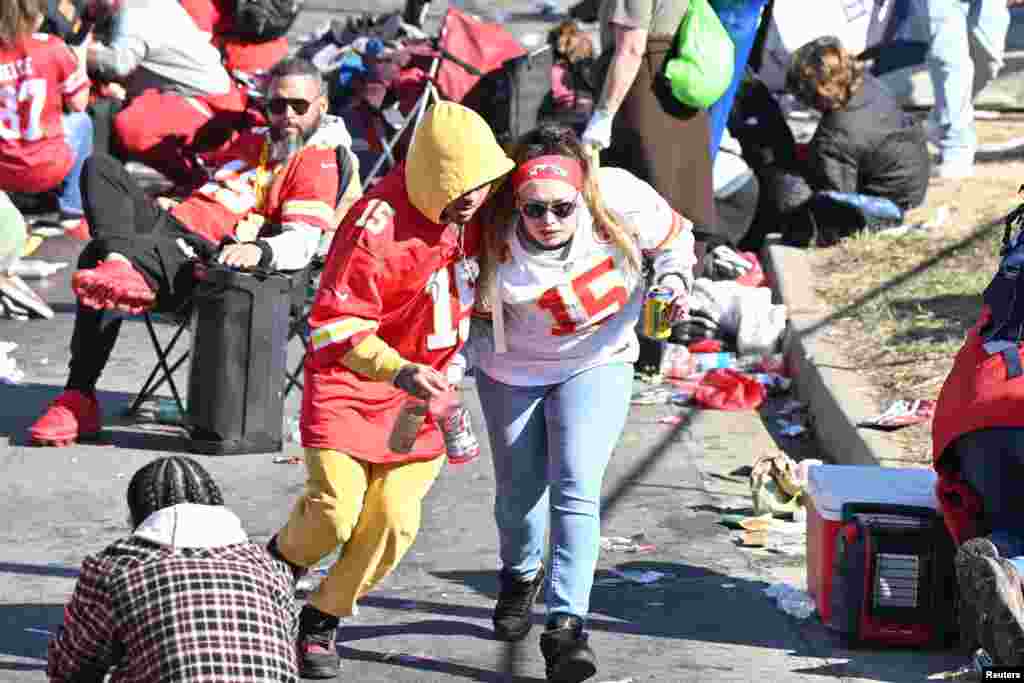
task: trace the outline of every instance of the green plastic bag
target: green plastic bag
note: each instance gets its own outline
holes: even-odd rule
[[[734,71],[735,47],[731,38],[707,0],[690,0],[690,5],[680,24],[676,37],[676,55],[665,62],[664,75],[669,83],[673,96],[684,105],[699,109],[706,109],[716,102],[725,92],[732,80]]]

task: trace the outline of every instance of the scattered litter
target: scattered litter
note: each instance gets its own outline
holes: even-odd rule
[[[24,372],[17,367],[16,360],[8,355],[19,346],[12,342],[0,342],[0,383],[5,384],[19,384],[24,378]]]
[[[764,355],[755,363],[750,368],[755,372],[767,373],[787,376],[784,356],[779,353],[774,355]]]
[[[774,600],[779,609],[799,619],[805,619],[812,615],[816,610],[813,599],[805,592],[783,582],[770,585],[764,591],[765,595]]]
[[[49,630],[37,628],[33,628],[30,627],[23,630],[26,632],[32,633],[49,636],[54,636],[55,634]]]
[[[737,358],[736,354],[728,352],[720,352],[716,353],[698,353],[692,354],[694,365],[694,373],[700,373],[715,369],[735,368],[737,364]]]
[[[642,532],[628,537],[601,537],[601,549],[605,551],[616,552],[637,553],[650,552],[655,550],[656,546],[647,542],[646,535]]]
[[[303,458],[296,456],[278,456],[273,458],[273,463],[278,464],[302,464]]]
[[[686,379],[695,373],[695,363],[694,358],[689,349],[683,345],[667,342],[662,345],[660,364],[660,374],[667,379]]]
[[[780,426],[779,433],[784,436],[791,437],[799,436],[807,431],[806,427],[801,424],[781,419],[778,419],[777,422]]]
[[[745,530],[741,535],[741,539],[742,545],[752,547],[762,547],[766,545],[768,541],[768,532],[763,530],[754,531],[750,530]]]
[[[731,589],[736,587],[736,583],[724,583],[720,585],[723,588]]]
[[[165,397],[152,397],[142,402],[136,413],[136,417],[139,422],[147,422],[168,425],[183,425],[183,417],[176,400]]]
[[[296,417],[287,416],[284,418],[282,431],[285,442],[301,443],[301,434],[299,424],[299,419]]]
[[[881,414],[858,423],[856,426],[886,431],[890,431],[910,425],[926,422],[930,420],[934,412],[935,402],[931,400],[898,400],[893,402]]]
[[[115,476],[116,479],[122,479],[126,477],[127,475],[124,473],[117,473]]]
[[[520,38],[521,43],[526,49],[531,49],[540,45],[544,41],[544,37],[538,33],[527,33]]]
[[[44,279],[68,266],[68,262],[49,262],[37,259],[21,259],[14,264],[9,271],[9,274],[18,276],[25,279]]]
[[[783,393],[789,391],[792,381],[788,378],[778,374],[770,373],[756,373],[752,376],[767,389],[770,394]]]
[[[648,602],[645,606],[652,607],[661,607],[665,605],[665,603],[663,602]]]
[[[634,583],[643,584],[650,584],[655,583],[669,575],[665,573],[652,570],[624,569],[626,570],[611,569],[610,572],[615,575]]]
[[[680,424],[683,420],[682,416],[676,415],[672,415],[668,416],[664,416],[657,419],[655,423],[661,424],[676,425]]]
[[[655,405],[669,403],[676,392],[674,388],[667,386],[658,386],[642,390],[633,395],[631,402],[634,405]]]
[[[773,514],[789,514],[802,504],[802,497],[806,483],[806,468],[802,470],[789,456],[779,450],[759,455],[753,464],[750,479],[750,483],[754,515]]]
[[[922,222],[896,226],[879,230],[876,234],[893,237],[898,237],[917,232],[926,232],[942,226],[948,221],[950,214],[950,207],[947,205],[940,205],[936,210],[932,219]]]
[[[47,365],[49,361],[48,357],[44,357],[39,360],[40,365]]]

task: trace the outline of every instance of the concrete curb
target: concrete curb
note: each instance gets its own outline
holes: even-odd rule
[[[880,432],[857,428],[856,423],[878,413],[876,407],[865,396],[870,384],[847,363],[837,345],[826,338],[827,325],[818,327],[828,316],[828,309],[815,295],[810,285],[813,281],[809,260],[804,250],[783,245],[777,235],[770,235],[761,253],[763,266],[772,286],[775,302],[787,305],[789,321],[783,352],[799,398],[807,402],[813,421],[813,429],[824,450],[840,464],[878,465],[901,457],[901,451]]]

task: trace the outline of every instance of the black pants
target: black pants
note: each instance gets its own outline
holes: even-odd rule
[[[205,260],[215,253],[216,246],[189,230],[169,213],[155,204],[118,161],[108,156],[99,155],[86,160],[82,178],[82,189],[85,212],[93,238],[80,255],[78,269],[94,268],[111,253],[124,255],[143,276],[156,293],[155,310],[169,312],[181,310],[188,302],[194,284],[193,271],[194,263],[180,246],[179,241],[191,247],[199,258]],[[120,330],[121,315],[105,311],[100,311],[78,304],[71,346],[70,374],[65,388],[92,393],[108,360]]]

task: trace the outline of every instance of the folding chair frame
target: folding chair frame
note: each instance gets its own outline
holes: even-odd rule
[[[412,131],[417,128],[424,115],[426,110],[432,102],[443,100],[434,83],[443,56],[437,56],[432,59],[428,78],[424,89],[409,115],[405,119],[402,125],[385,144],[383,150],[367,175],[365,183],[367,186],[377,179],[378,173],[381,173],[384,162],[390,160],[391,166],[395,165],[393,150],[412,123]]]
[[[189,350],[184,351],[174,362],[169,365],[168,360],[182,334],[190,326],[191,316],[186,315],[177,320],[177,327],[171,339],[166,346],[162,346],[155,331],[152,314],[148,312],[144,314],[144,322],[155,352],[157,356],[157,362],[131,405],[124,414],[131,417],[137,416],[143,403],[154,396],[156,391],[166,382],[169,386],[180,416],[185,416],[185,406],[172,374],[188,359],[190,354]],[[157,375],[162,370],[162,376],[157,379]]]

